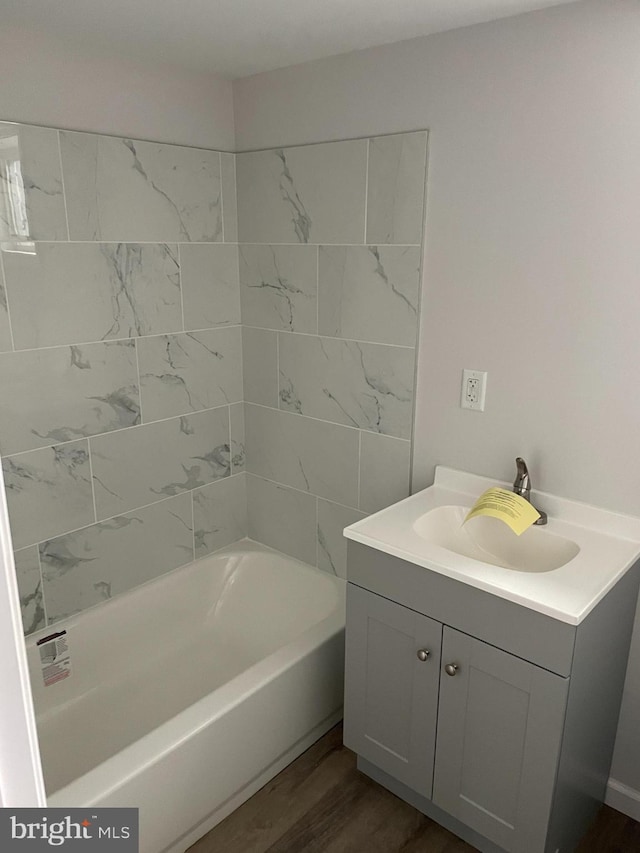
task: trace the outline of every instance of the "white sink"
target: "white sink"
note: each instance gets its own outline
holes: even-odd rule
[[[499,519],[488,517],[476,517],[463,524],[470,507],[445,505],[433,509],[416,519],[413,525],[415,532],[427,541],[460,555],[489,564],[520,572],[548,572],[565,565],[579,553],[580,548],[576,542],[549,532],[540,527],[530,527],[518,537]]]
[[[548,525],[530,527],[519,538],[502,521],[484,516],[475,517],[463,525],[468,509],[487,488],[498,485],[510,489],[509,484],[439,466],[432,486],[346,528],[347,538],[527,607],[573,625],[578,625],[640,556],[640,519],[615,513],[541,492],[532,492],[532,503],[548,513]]]

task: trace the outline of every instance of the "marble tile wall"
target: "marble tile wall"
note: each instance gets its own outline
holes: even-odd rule
[[[425,131],[374,138],[238,154],[236,158],[240,290],[242,307],[248,523],[251,537],[328,571],[343,574],[347,557],[343,527],[409,494],[409,483],[427,150]]]
[[[31,633],[247,535],[242,360],[243,342],[237,242],[235,155],[111,137],[0,123],[0,446],[26,634]]]

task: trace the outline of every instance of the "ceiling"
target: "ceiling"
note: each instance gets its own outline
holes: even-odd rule
[[[158,62],[235,78],[349,51],[402,40],[561,4],[576,0],[0,0],[0,18],[4,27],[12,26],[58,37],[69,50],[119,56],[125,59]]]

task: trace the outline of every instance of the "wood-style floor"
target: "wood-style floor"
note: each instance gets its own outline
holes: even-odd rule
[[[354,754],[342,746],[342,726],[336,726],[243,805],[189,849],[189,853],[326,853],[473,853],[473,848],[357,771]],[[640,824],[604,805],[593,826],[575,853],[640,853]]]

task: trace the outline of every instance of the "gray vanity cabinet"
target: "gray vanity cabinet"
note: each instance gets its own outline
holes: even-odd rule
[[[344,742],[357,753],[359,769],[485,853],[569,853],[574,850],[604,798],[616,730],[640,576],[640,563],[629,569],[579,625],[571,625],[356,542],[348,542]]]
[[[543,850],[560,749],[568,689],[568,680],[446,626],[444,632],[433,802],[449,814],[506,850]],[[457,666],[451,677],[444,668]]]
[[[430,798],[432,791],[442,625],[428,617],[350,584],[347,599],[347,622],[349,627],[346,657],[350,675],[346,682],[344,738],[350,748],[423,796]]]

